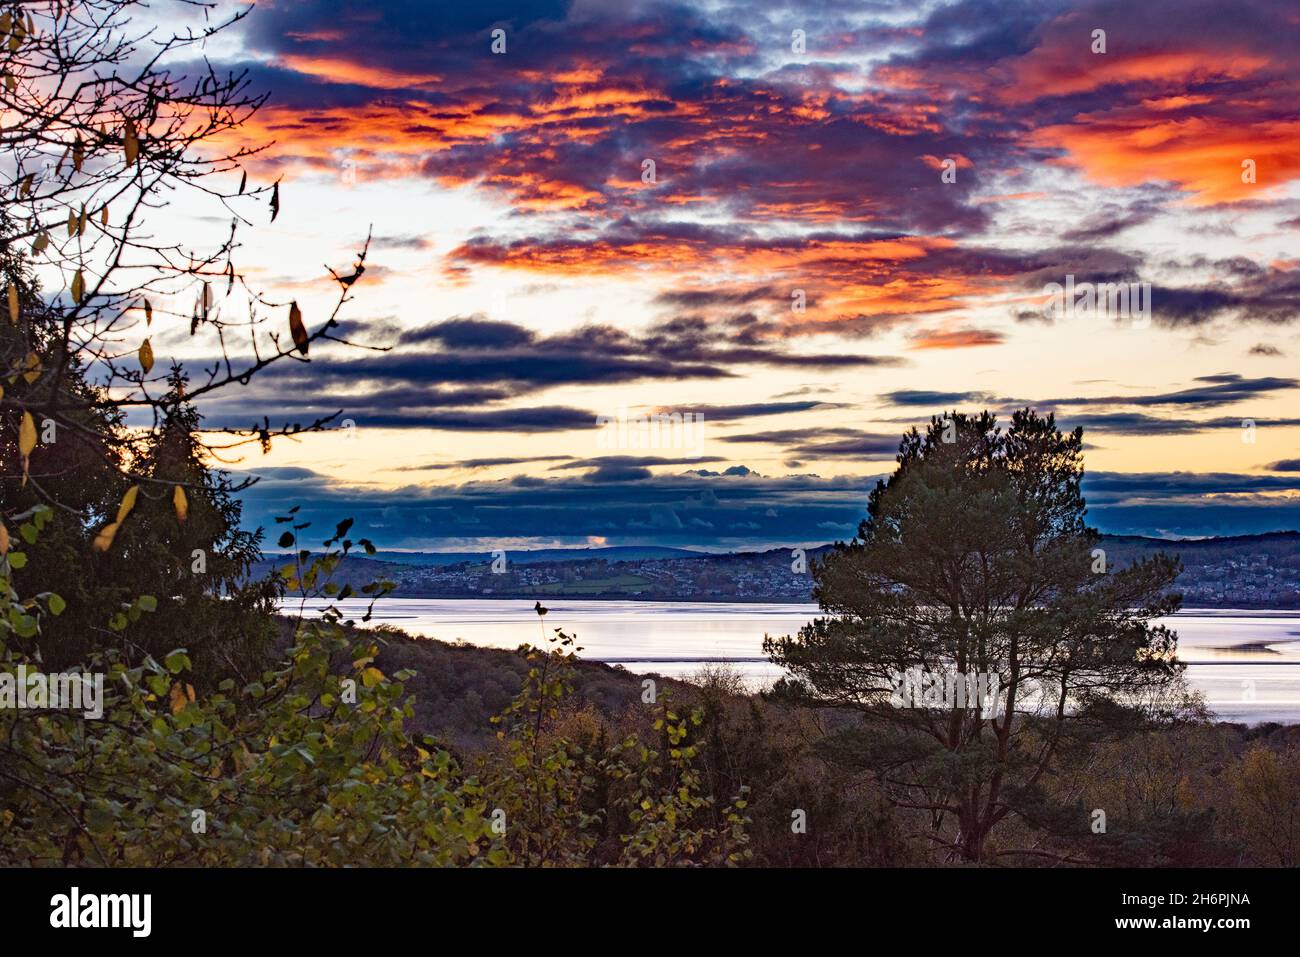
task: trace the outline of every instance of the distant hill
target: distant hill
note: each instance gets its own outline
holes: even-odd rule
[[[544,562],[581,561],[596,559],[619,561],[679,557],[706,557],[712,553],[697,550],[660,546],[611,546],[605,547],[562,548],[527,550],[506,550],[509,561],[521,564]],[[372,558],[377,560],[415,566],[443,566],[471,562],[491,562],[493,555],[489,552],[408,552],[379,550]]]
[[[690,549],[658,546],[615,546],[599,548],[507,550],[505,571],[494,571],[490,552],[380,552],[369,558],[349,558],[341,564],[335,580],[358,587],[379,577],[396,582],[398,596],[431,598],[514,597],[522,598],[567,597],[677,601],[809,601],[812,582],[805,568],[832,548],[827,545],[804,549],[802,559],[789,548],[717,554]],[[1180,558],[1185,568],[1176,585],[1183,593],[1186,607],[1300,608],[1300,531],[1189,540],[1170,540],[1138,536],[1102,536],[1108,567],[1119,568],[1158,551]],[[270,556],[253,570],[258,576],[283,563],[287,556]]]
[[[1184,556],[1204,556],[1213,554],[1280,553],[1291,553],[1300,547],[1300,531],[1278,531],[1266,533],[1247,535],[1214,537],[1197,539],[1164,539],[1140,536],[1103,535],[1105,545],[1121,550],[1130,549],[1147,553],[1158,551]]]

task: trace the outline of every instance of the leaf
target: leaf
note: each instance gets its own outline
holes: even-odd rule
[[[184,710],[188,703],[187,697],[179,682],[172,684],[169,694],[169,699],[171,712],[175,715]]]
[[[33,418],[30,412],[25,411],[22,417],[19,434],[19,454],[25,458],[29,456],[36,446],[37,442],[37,432]]]
[[[48,609],[52,615],[56,616],[61,615],[66,608],[66,601],[59,595],[55,593],[50,593],[47,602]]]
[[[119,527],[119,522],[114,522],[105,526],[96,536],[92,543],[92,548],[96,551],[105,552],[110,548]]]
[[[84,144],[79,134],[75,139],[73,149],[73,166],[75,171],[80,172],[83,167],[85,156]]]
[[[109,215],[108,206],[106,203],[101,209],[100,213],[101,223],[102,226],[107,226],[109,222]]]
[[[126,118],[125,123],[123,140],[126,162],[128,166],[136,163],[139,155],[139,141],[135,123],[131,118]]]
[[[300,353],[304,355],[308,354],[309,337],[302,319],[302,315],[297,302],[293,301],[290,308],[289,321],[290,331],[294,342]]]
[[[114,524],[120,524],[130,513],[134,507],[139,493],[139,485],[133,485],[127,491],[121,500]]]
[[[19,447],[23,477],[21,485],[25,487],[27,481],[29,469],[29,457],[37,442],[37,437],[35,424],[30,412],[24,411],[19,430]]]
[[[3,523],[0,523],[0,556],[8,555],[11,543],[9,532]]]
[[[188,512],[188,503],[186,495],[183,488],[179,485],[175,487],[173,495],[173,503],[178,522],[183,523],[187,520]]]
[[[5,83],[7,92],[12,93],[16,92],[17,86],[17,80],[14,75],[6,73],[5,78]]]
[[[25,370],[23,373],[23,377],[26,382],[30,384],[39,379],[43,369],[43,366],[39,356],[34,352],[30,352],[25,359]]]
[[[75,302],[80,304],[85,291],[85,284],[82,271],[78,269],[73,279],[71,287],[71,293]]]
[[[150,372],[154,364],[154,357],[149,338],[145,338],[138,350],[138,359],[143,370],[146,375]]]
[[[147,299],[143,299],[143,306],[145,314],[147,326],[151,325],[153,316],[153,311],[150,303]]]
[[[43,231],[33,242],[32,250],[33,254],[39,254],[48,246],[50,241],[48,233]]]
[[[241,178],[238,192],[242,195],[245,190],[247,181],[247,173],[244,169],[241,173]]]
[[[17,324],[19,320],[20,306],[18,289],[16,284],[10,284],[7,293],[9,316],[11,324]]]
[[[274,222],[280,210],[279,187],[278,181],[273,187],[272,197],[270,201],[271,218],[271,222]]]

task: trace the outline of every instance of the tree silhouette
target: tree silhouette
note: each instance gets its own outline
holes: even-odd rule
[[[1005,434],[992,414],[936,416],[923,436],[913,429],[901,442],[896,472],[872,491],[857,537],[814,565],[815,595],[825,613],[792,637],[765,639],[765,652],[791,672],[774,693],[861,711],[867,721],[828,741],[827,754],[874,773],[892,802],[928,817],[928,837],[948,858],[976,862],[1020,851],[988,847],[990,833],[1011,813],[1042,824],[1052,817],[1043,786],[1057,756],[1098,728],[1135,715],[1153,716],[1181,685],[1175,633],[1151,620],[1174,613],[1181,599],[1165,592],[1181,571],[1177,560],[1160,555],[1118,570],[1106,566],[1097,531],[1086,526],[1082,491],[1082,429],[1063,435],[1053,418],[1025,410],[1015,413]]]

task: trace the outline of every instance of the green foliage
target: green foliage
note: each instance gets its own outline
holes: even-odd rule
[[[700,749],[691,737],[702,721],[699,710],[682,716],[670,706],[668,695],[659,696],[649,728],[642,734],[630,733],[611,744],[607,727],[564,710],[572,694],[576,649],[573,638],[556,628],[548,649],[522,648],[529,666],[520,695],[495,721],[502,747],[483,761],[488,791],[504,815],[505,837],[513,859],[528,866],[618,865],[627,866],[734,865],[748,859],[745,787],[719,814],[713,797],[704,794],[696,762]]]
[[[124,866],[477,865],[589,863],[606,813],[590,807],[600,782],[629,782],[611,808],[631,825],[611,834],[623,851],[611,864],[734,863],[744,855],[743,802],[726,811],[727,827],[720,831],[696,821],[711,800],[699,795],[688,722],[665,710],[666,756],[631,739],[605,752],[582,753],[549,727],[570,692],[568,654],[528,652],[534,665],[519,695],[501,717],[505,762],[494,765],[484,785],[431,738],[407,733],[415,708],[403,685],[411,671],[386,675],[375,665],[380,647],[331,606],[316,620],[299,620],[284,660],[244,683],[228,677],[204,694],[190,684],[191,656],[184,648],[132,662],[116,647],[90,654],[83,670],[104,675],[103,717],[97,720],[64,710],[0,708],[0,864]],[[58,613],[54,594],[23,601],[12,586],[13,551],[0,567],[0,670],[9,675],[40,664],[14,645],[12,636],[37,633]],[[328,571],[353,545],[345,537],[350,522],[341,525],[320,558],[301,557],[291,572],[303,596],[329,592]],[[140,623],[153,620],[161,604],[141,595],[119,614]],[[494,828],[498,807],[523,826]]]

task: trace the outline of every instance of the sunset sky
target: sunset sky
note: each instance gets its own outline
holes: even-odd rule
[[[817,543],[852,536],[874,478],[890,471],[901,432],[947,409],[1055,411],[1062,426],[1086,428],[1089,516],[1103,531],[1178,536],[1300,528],[1300,243],[1300,8],[1294,3],[838,3],[463,3],[266,0],[206,53],[271,95],[242,138],[272,144],[248,170],[257,184],[282,179],[280,216],[241,234],[243,264],[269,296],[300,301],[308,326],[327,315],[337,288],[324,266],[345,269],[373,223],[369,268],[345,309],[345,335],[392,351],[322,347],[203,407],[212,424],[247,426],[267,412],[293,422],[340,410],[355,426],[247,452],[231,467],[263,478],[246,496],[250,525],[297,503],[321,528],[349,514],[382,548],[431,549],[654,543],[718,549]],[[1044,286],[1075,280],[1151,283],[1151,323],[1101,316],[1043,318]],[[698,448],[610,449],[595,421],[623,410],[703,414]],[[203,359],[213,346],[181,324],[153,341],[159,358]],[[171,212],[198,240],[229,226],[223,212],[179,199]],[[505,53],[492,53],[493,29],[504,29]]]

